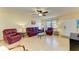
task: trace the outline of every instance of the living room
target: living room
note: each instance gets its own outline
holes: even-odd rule
[[[70,43],[69,41],[70,37],[70,33],[75,32],[75,33],[78,32],[76,26],[75,21],[78,20],[78,16],[79,14],[78,12],[79,8],[67,8],[61,7],[63,8],[59,7],[41,7],[43,8],[33,7],[6,7],[7,8],[3,7],[5,8],[0,8],[0,47],[1,45],[0,50],[7,50],[5,49],[12,51],[10,50],[15,51],[22,51],[20,50],[25,51],[69,51],[70,49],[69,50]]]

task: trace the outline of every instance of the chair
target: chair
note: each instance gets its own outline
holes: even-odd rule
[[[49,29],[48,27],[46,31],[45,29],[45,31],[47,35],[52,35],[53,33],[53,28],[49,27]]]
[[[3,35],[4,41],[8,43],[9,44],[10,44],[14,43],[18,41],[22,38],[22,34],[17,32],[17,30],[15,29],[4,29],[3,31]]]

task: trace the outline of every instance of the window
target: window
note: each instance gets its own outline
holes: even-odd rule
[[[56,20],[52,20],[52,26],[53,28],[57,28],[57,25]]]
[[[56,20],[50,20],[52,19],[46,21],[46,27],[58,28],[57,27]]]

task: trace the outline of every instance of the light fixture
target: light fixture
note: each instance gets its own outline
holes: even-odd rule
[[[37,15],[42,16],[42,14],[40,13]]]
[[[18,30],[17,28],[18,32],[22,32],[25,33],[26,32],[25,27],[26,27],[25,24],[18,24],[19,26]]]
[[[40,9],[37,8],[33,10],[34,13],[32,15],[44,16],[46,16],[48,12],[49,11],[43,8],[38,8]]]

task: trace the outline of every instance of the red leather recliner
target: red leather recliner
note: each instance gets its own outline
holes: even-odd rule
[[[45,31],[47,35],[52,35],[53,33],[53,28],[49,27],[49,29],[48,27],[46,31]]]
[[[22,34],[20,33],[18,33],[16,29],[6,29],[4,30],[3,31],[3,37],[5,41],[9,44],[10,44],[14,43],[18,41],[22,38]]]

